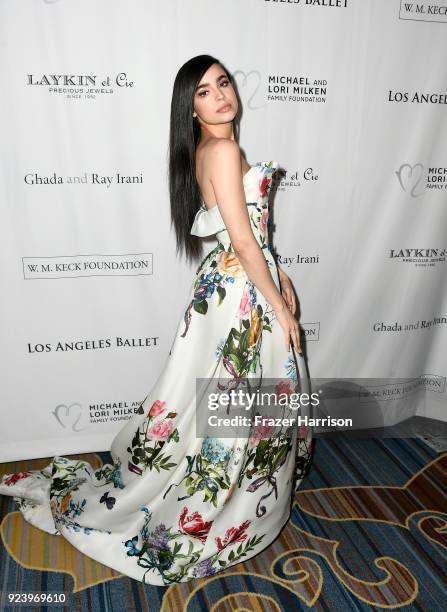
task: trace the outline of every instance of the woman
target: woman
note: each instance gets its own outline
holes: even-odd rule
[[[117,434],[111,445],[112,462],[95,471],[87,462],[56,456],[45,469],[6,475],[0,485],[0,493],[13,495],[26,520],[49,533],[61,535],[90,557],[142,582],[165,585],[210,575],[256,555],[275,539],[290,516],[291,496],[308,467],[311,436],[300,438],[281,428],[275,436],[262,420],[260,427],[251,426],[232,437],[225,428],[213,428],[198,436],[196,427],[208,426],[208,414],[196,412],[197,380],[204,380],[207,391],[217,379],[219,390],[253,389],[253,383],[266,378],[281,380],[276,386],[289,400],[299,380],[292,348],[299,352],[300,368],[305,373],[292,288],[286,275],[276,267],[267,243],[268,195],[276,162],[260,162],[250,167],[242,158],[233,132],[238,106],[232,77],[217,59],[204,54],[188,61],[176,75],[171,108],[169,180],[172,218],[178,246],[192,260],[201,255],[201,236],[216,235],[218,245],[201,260],[168,357],[159,378],[135,414]]]

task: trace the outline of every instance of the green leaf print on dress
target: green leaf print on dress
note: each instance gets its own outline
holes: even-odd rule
[[[194,285],[194,293],[191,301],[184,314],[185,325],[185,329],[180,337],[185,337],[191,323],[192,313],[192,308],[199,314],[206,315],[208,308],[208,302],[216,293],[218,306],[222,303],[226,295],[226,286],[234,283],[235,278],[239,277],[245,274],[241,265],[233,252],[229,252],[225,251],[223,245],[219,244],[216,248],[212,250],[197,269],[197,273],[198,277]]]
[[[263,333],[272,331],[271,323],[275,318],[274,310],[267,302],[264,307],[257,302],[257,293],[253,283],[247,280],[241,300],[238,313],[239,321],[239,329],[231,328],[230,332],[222,349],[222,358],[225,369],[230,373],[234,380],[227,384],[217,383],[220,390],[237,388],[250,373],[262,372],[262,365],[260,356]]]
[[[218,502],[218,490],[229,489],[231,483],[227,473],[227,469],[232,453],[232,449],[227,447],[222,440],[207,437],[203,440],[200,452],[194,456],[187,456],[187,467],[186,472],[179,483],[172,483],[162,496],[164,499],[173,486],[179,486],[184,480],[187,494],[176,499],[179,501],[191,497],[200,491],[203,492],[203,502],[210,502],[217,508]]]
[[[156,400],[150,408],[146,418],[136,431],[132,439],[131,446],[126,449],[132,456],[128,463],[128,469],[137,475],[142,475],[144,469],[154,470],[169,470],[177,465],[175,462],[168,462],[172,455],[168,455],[162,452],[164,446],[170,442],[179,442],[179,434],[178,430],[174,425],[174,420],[178,413],[170,411],[161,421],[153,422],[157,416],[162,415],[165,411],[166,401]]]
[[[55,457],[52,463],[50,494],[50,508],[53,515],[55,525],[59,530],[63,528],[88,535],[95,531],[110,534],[110,530],[94,528],[90,526],[80,524],[75,518],[82,515],[85,510],[87,499],[81,495],[77,502],[74,497],[73,493],[80,490],[83,484],[87,482],[91,476],[90,465],[88,462],[79,460],[70,460],[63,457]]]
[[[149,527],[152,517],[152,511],[147,507],[140,508],[145,514],[144,523],[139,533],[129,540],[122,542],[127,549],[127,555],[132,558],[137,557],[137,564],[147,570],[142,577],[144,583],[147,572],[157,570],[161,576],[165,585],[194,578],[200,578],[213,575],[224,568],[241,560],[259,544],[265,536],[256,534],[249,538],[246,532],[252,521],[247,520],[242,522],[239,526],[226,529],[225,533],[214,538],[216,551],[213,555],[199,562],[203,547],[199,544],[205,544],[214,521],[204,521],[200,513],[196,511],[189,513],[188,507],[184,506],[178,520],[177,529],[173,526],[166,527],[164,523],[160,523],[150,532]],[[234,550],[236,543],[240,545]],[[172,570],[174,563],[176,568]]]

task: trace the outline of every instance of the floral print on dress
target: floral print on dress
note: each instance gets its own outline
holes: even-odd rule
[[[123,543],[129,557],[133,558],[138,557],[137,564],[146,570],[143,576],[143,582],[146,582],[146,574],[154,571],[160,574],[165,585],[175,582],[180,582],[186,579],[199,578],[213,575],[224,568],[241,560],[261,542],[265,535],[248,537],[247,530],[251,522],[247,520],[238,525],[229,527],[222,535],[214,537],[216,552],[206,559],[199,561],[201,553],[212,526],[212,522],[205,522],[199,512],[195,511],[190,514],[188,507],[184,506],[179,517],[177,527],[172,526],[168,527],[163,523],[159,523],[151,531],[149,527],[152,517],[152,511],[147,507],[140,508],[145,514],[143,526],[138,534]],[[171,569],[178,559],[175,572]]]
[[[123,574],[145,583],[162,586],[212,576],[223,570],[257,555],[277,537],[291,503],[295,482],[299,484],[310,464],[312,431],[302,428],[292,432],[265,424],[249,427],[249,434],[238,438],[213,436],[197,437],[195,425],[197,393],[196,379],[214,376],[219,382],[219,391],[238,389],[244,380],[275,378],[279,380],[277,391],[287,393],[300,382],[296,358],[284,348],[283,334],[273,309],[247,275],[234,250],[228,233],[216,210],[211,214],[201,209],[198,226],[203,235],[215,235],[217,243],[197,266],[165,367],[135,413],[113,439],[111,449],[112,462],[95,469],[85,461],[58,456],[43,470],[18,472],[4,476],[0,485],[0,493],[12,496],[26,520],[62,537],[91,557]],[[243,181],[250,224],[275,282],[279,282],[267,236],[270,219],[268,199],[277,162],[258,162]],[[286,404],[278,409],[278,414],[287,417],[291,408]]]
[[[11,475],[10,477],[4,477],[2,484],[7,485],[5,486],[10,486],[14,484],[20,480],[27,477],[31,475],[31,472],[27,471],[22,471]]]
[[[218,388],[222,390],[227,389],[237,389],[247,376],[256,374],[262,367],[260,356],[263,336],[264,332],[271,333],[271,322],[276,318],[273,308],[267,303],[263,306],[257,302],[257,292],[252,282],[248,280],[238,308],[239,324],[238,329],[232,326],[222,350],[222,359],[224,367],[234,379],[226,384],[219,383]]]
[[[137,429],[132,439],[131,445],[127,448],[127,452],[132,456],[128,463],[128,469],[137,475],[142,475],[145,469],[160,471],[161,470],[169,470],[178,464],[169,461],[172,455],[164,452],[164,446],[172,442],[179,443],[179,433],[173,421],[178,414],[173,411],[168,411],[166,415],[165,401],[160,400],[156,400],[150,408],[147,416],[143,423]],[[159,415],[163,415],[162,420],[154,421]]]
[[[185,329],[181,336],[184,338],[190,326],[193,308],[198,313],[205,315],[208,309],[208,302],[216,293],[217,299],[217,305],[220,305],[225,298],[227,289],[227,285],[233,284],[235,279],[245,274],[239,261],[233,253],[227,252],[218,247],[212,252],[213,256],[204,260],[207,264],[206,268],[202,265],[198,270],[199,277],[196,281],[194,287],[194,295],[184,315]]]
[[[227,471],[227,467],[232,454],[232,449],[225,445],[223,441],[215,438],[205,437],[202,443],[200,451],[196,456],[186,456],[187,467],[182,479],[178,482],[172,482],[164,494],[164,499],[173,487],[178,487],[184,482],[186,489],[186,495],[176,497],[178,501],[189,498],[193,496],[197,493],[203,493],[202,503],[210,503],[217,507],[218,505],[218,495],[220,491],[229,489],[230,485],[230,479]]]

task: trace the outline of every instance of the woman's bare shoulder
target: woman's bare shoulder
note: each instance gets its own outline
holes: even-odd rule
[[[209,152],[216,157],[228,157],[232,159],[241,159],[241,154],[240,147],[236,141],[229,138],[213,138],[210,147]]]
[[[228,138],[213,138],[209,139],[197,153],[196,162],[198,166],[198,176],[211,177],[217,169],[218,173],[222,167],[228,168],[233,167],[237,167],[242,173],[242,158],[240,148],[237,142]]]
[[[241,157],[240,147],[236,141],[229,138],[222,138],[212,137],[207,140],[206,144],[198,145],[197,151],[202,159],[206,159],[225,156],[236,158]]]
[[[209,148],[206,153],[207,161],[207,166],[210,171],[218,167],[226,166],[227,167],[235,166],[242,169],[242,158],[240,148],[237,142],[231,139],[225,138],[213,138],[211,143],[207,143]]]

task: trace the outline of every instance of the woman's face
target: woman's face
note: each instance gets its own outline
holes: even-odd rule
[[[194,96],[194,109],[197,114],[197,119],[200,123],[204,123],[214,125],[231,122],[234,118],[238,109],[238,104],[235,91],[224,69],[217,63],[211,65],[202,77],[197,86]]]

